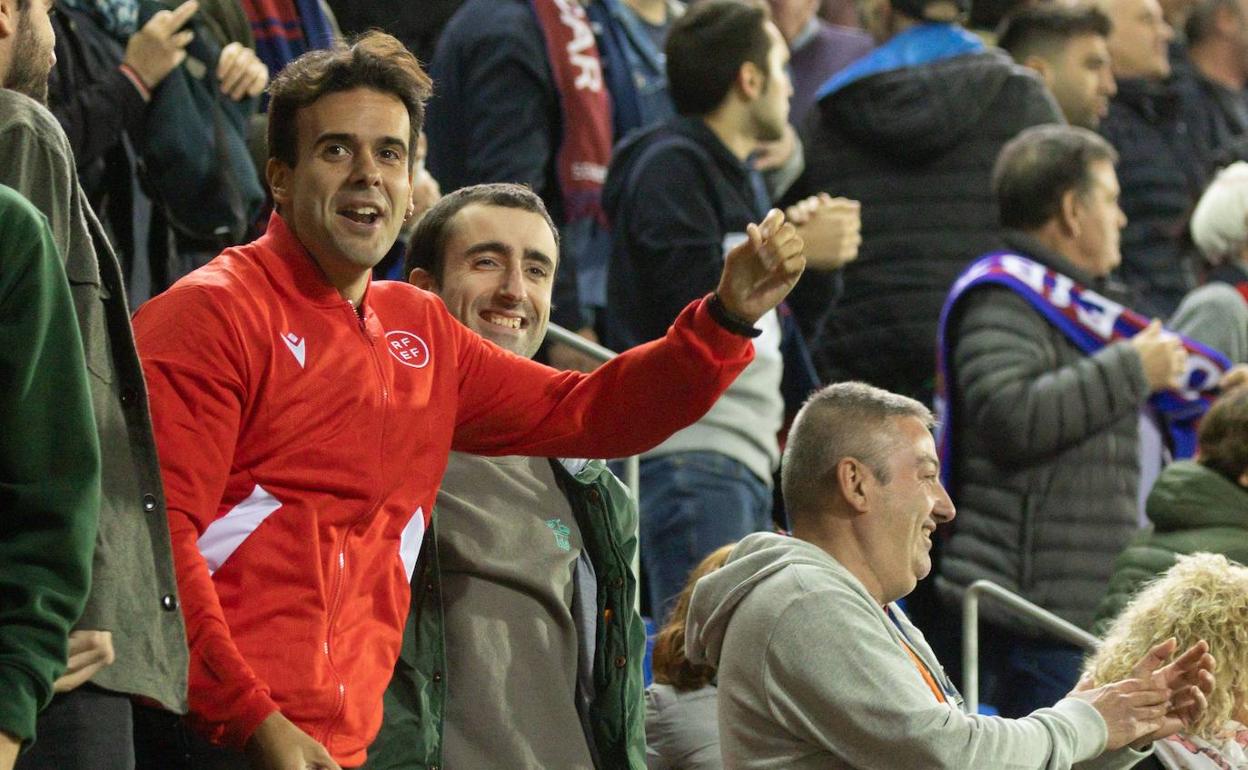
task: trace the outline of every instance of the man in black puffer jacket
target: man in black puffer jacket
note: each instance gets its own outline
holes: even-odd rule
[[[789,299],[815,349],[820,375],[826,380],[856,379],[930,403],[936,326],[941,305],[953,280],[969,260],[999,246],[996,206],[989,189],[989,174],[1001,146],[1028,126],[1062,121],[1059,110],[1036,74],[1013,63],[1002,51],[990,50],[954,22],[966,8],[961,0],[867,0],[867,27],[883,45],[827,81],[804,129],[807,169],[790,193],[792,201],[823,191],[861,201],[863,242],[858,260],[843,269],[843,293],[835,302],[837,275],[809,271]]]
[[[1086,354],[1023,296],[1004,286],[983,284],[967,289],[954,304],[945,325],[951,418],[950,491],[960,511],[936,578],[940,595],[956,608],[963,589],[979,578],[988,578],[1084,628],[1090,627],[1117,555],[1139,529],[1137,490],[1140,482],[1139,425],[1141,409],[1151,393],[1174,385],[1184,371],[1187,357],[1178,339],[1155,324],[1131,338]],[[1027,131],[1004,148],[993,179],[1008,249],[1107,297],[1106,277],[1119,261],[1119,233],[1126,220],[1118,205],[1114,149],[1087,129],[1047,125]],[[1040,638],[1010,615],[986,604],[981,664],[985,702],[995,704],[1004,716],[1020,716],[1058,701],[1078,680],[1081,651],[1069,645]]]

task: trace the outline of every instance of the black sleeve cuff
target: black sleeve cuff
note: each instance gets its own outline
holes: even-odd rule
[[[713,293],[707,301],[707,306],[710,316],[722,327],[733,334],[750,338],[756,338],[762,334],[762,330],[732,314],[723,306],[722,301],[718,293]]]

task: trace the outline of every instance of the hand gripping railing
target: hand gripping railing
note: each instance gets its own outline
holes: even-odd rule
[[[549,323],[547,330],[547,339],[567,346],[599,362],[607,362],[618,354],[605,347],[591,341],[557,324]],[[624,460],[625,474],[624,482],[636,507],[640,509],[639,494],[639,457],[635,455]],[[635,578],[639,579],[639,554],[635,554],[632,568]],[[640,600],[640,592],[638,592],[638,603]]]
[[[979,580],[972,583],[965,592],[963,603],[963,641],[962,652],[963,674],[963,694],[968,712],[974,713],[978,710],[979,650],[978,618],[980,597],[984,595],[996,601],[1015,615],[1028,619],[1054,636],[1088,651],[1094,651],[1100,642],[1096,637],[1052,613],[989,580]]]

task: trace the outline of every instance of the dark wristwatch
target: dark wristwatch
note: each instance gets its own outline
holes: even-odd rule
[[[708,301],[708,311],[710,315],[718,324],[731,333],[744,337],[755,338],[762,334],[762,330],[757,328],[752,324],[734,315],[725,308],[720,297],[717,292],[711,295]]]

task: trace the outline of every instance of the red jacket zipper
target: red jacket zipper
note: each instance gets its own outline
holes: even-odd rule
[[[328,618],[324,650],[329,668],[337,682],[337,697],[333,713],[326,724],[321,741],[326,750],[330,750],[329,742],[340,720],[345,707],[346,684],[340,679],[333,661],[331,641],[334,631],[334,624],[341,602],[342,587],[345,582],[345,554],[346,546],[356,525],[363,519],[372,519],[382,503],[379,494],[373,501],[366,513],[357,518],[348,528],[338,549],[337,568]],[[384,455],[384,432],[386,412],[388,405],[388,392],[373,337],[369,333],[362,309],[358,314],[354,306],[349,305],[349,310],[356,318],[360,332],[366,343],[373,359],[375,372],[381,385],[382,405],[382,429],[378,455]]]

